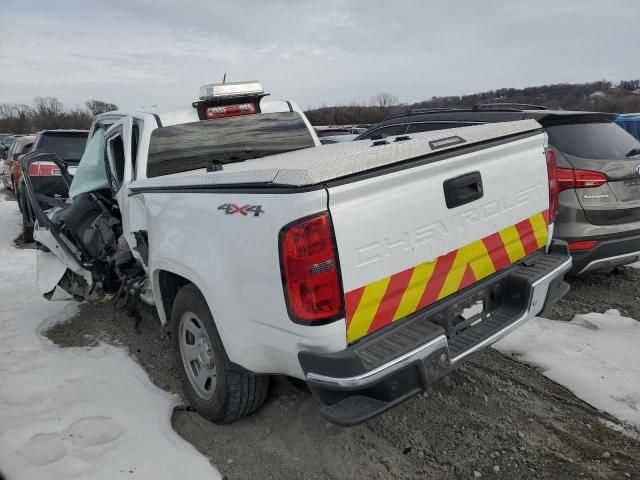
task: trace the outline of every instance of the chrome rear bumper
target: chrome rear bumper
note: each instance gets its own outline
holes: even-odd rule
[[[466,357],[493,344],[542,311],[544,307],[562,297],[569,289],[563,278],[565,273],[571,269],[572,262],[565,242],[553,241],[550,254],[539,252],[512,267],[435,304],[353,345],[344,351],[334,353],[300,352],[299,357],[308,385],[321,404],[321,415],[332,422],[344,425],[352,425],[366,420],[397,404],[424,389],[437,378],[445,374]],[[461,302],[500,283],[504,297],[499,307],[490,312],[483,312],[481,320],[454,336],[449,336],[437,319],[447,315]]]

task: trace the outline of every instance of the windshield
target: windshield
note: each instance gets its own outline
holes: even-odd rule
[[[147,176],[152,177],[177,173],[204,168],[212,164],[223,164],[253,159],[314,146],[314,141],[301,116],[294,112],[249,115],[220,119],[208,120],[165,127],[154,130],[151,136],[148,155]]]
[[[561,124],[545,128],[549,137],[549,144],[570,155],[590,159],[624,159],[629,152],[640,147],[640,142],[617,124],[608,122],[601,122]]]
[[[84,152],[87,139],[87,134],[78,133],[80,134],[70,134],[66,135],[56,134],[43,134],[38,144],[38,148],[44,148],[58,154],[63,160],[73,162],[79,162]]]
[[[73,198],[79,194],[109,188],[106,174],[104,157],[105,147],[105,129],[98,129],[88,143],[77,170],[72,181],[69,192],[69,197]]]

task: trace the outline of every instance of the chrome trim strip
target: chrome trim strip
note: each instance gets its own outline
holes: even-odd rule
[[[426,358],[439,349],[444,348],[448,348],[448,343],[445,335],[441,335],[427,343],[412,350],[372,370],[356,376],[339,378],[327,376],[310,372],[306,375],[306,379],[319,382],[336,385],[347,389],[350,388],[365,386],[375,382],[381,376],[393,372],[418,359]]]
[[[640,257],[640,251],[635,252],[614,256],[604,258],[595,260],[586,265],[579,273],[580,274],[584,273],[588,271],[598,269],[594,267],[596,267],[600,264],[619,259],[636,257],[636,259]],[[633,263],[631,260],[629,263]]]
[[[307,381],[327,384],[348,390],[363,387],[376,382],[379,378],[402,368],[411,362],[429,357],[433,353],[442,348],[448,348],[448,343],[446,335],[442,335],[372,370],[359,375],[348,377],[331,377],[310,372],[306,376]],[[532,316],[532,309],[538,306],[542,307],[546,298],[549,283],[559,274],[570,269],[572,263],[571,256],[565,261],[532,284],[531,295],[527,309],[521,316],[501,330],[454,358],[450,360],[450,364],[454,364],[470,354],[488,346],[495,342],[520,326]],[[537,310],[534,315],[541,311]]]

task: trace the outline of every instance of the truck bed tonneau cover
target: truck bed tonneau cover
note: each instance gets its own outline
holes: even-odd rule
[[[184,173],[138,180],[131,183],[129,187],[131,191],[154,189],[183,188],[202,188],[229,185],[251,184],[260,185],[269,184],[275,186],[296,187],[313,185],[400,162],[449,150],[456,147],[471,145],[529,132],[542,131],[539,123],[534,120],[517,121],[473,126],[406,135],[411,139],[396,141],[403,136],[387,137],[388,144],[374,146],[372,141],[360,141],[309,148],[263,158],[225,165],[223,171],[206,172],[202,169]],[[459,141],[452,137],[461,137]]]

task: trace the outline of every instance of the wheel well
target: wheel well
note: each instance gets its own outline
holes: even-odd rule
[[[176,296],[180,289],[186,285],[192,283],[187,279],[181,276],[171,272],[161,270],[159,273],[159,285],[161,296],[166,318],[169,320],[171,316],[172,307]]]

